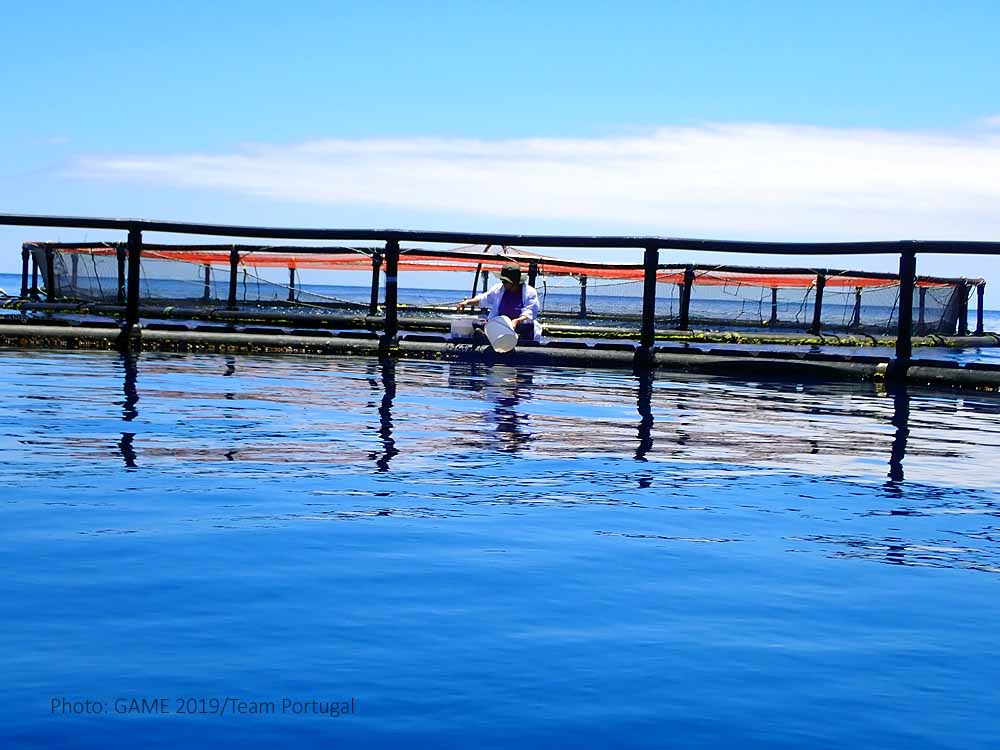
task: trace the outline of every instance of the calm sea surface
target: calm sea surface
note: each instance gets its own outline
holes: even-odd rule
[[[888,393],[873,387],[746,382],[662,374],[647,380],[626,373],[304,357],[265,357],[0,351],[0,618],[0,743],[5,747],[511,747],[988,748],[1000,734],[1000,461],[1000,397],[927,391]]]

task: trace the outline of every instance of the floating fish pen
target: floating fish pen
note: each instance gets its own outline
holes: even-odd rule
[[[89,218],[0,215],[0,224],[127,231],[126,242],[26,243],[22,248],[21,296],[6,303],[23,313],[0,324],[0,345],[139,348],[179,351],[293,352],[485,360],[529,364],[680,369],[746,377],[750,375],[892,380],[1000,390],[1000,368],[985,364],[913,359],[913,345],[994,346],[1000,338],[983,330],[983,279],[917,276],[917,255],[922,253],[1000,255],[1000,242],[905,241],[838,243],[769,243],[657,237],[604,237],[481,234],[390,230],[292,229]],[[458,299],[487,288],[504,264],[516,262],[539,292],[546,339],[517,345],[515,351],[499,355],[484,344],[450,336]],[[816,268],[664,263],[671,251],[835,256],[839,266],[847,255],[898,254],[899,274],[867,272],[838,267]],[[820,352],[688,348],[690,341],[880,345],[894,347],[894,356]],[[143,241],[146,232],[268,240],[250,244],[156,244]],[[591,262],[516,248],[601,249],[642,262]],[[976,330],[969,336],[970,301],[976,294]],[[307,245],[275,244],[288,240],[344,244]]]
[[[366,246],[176,245],[143,245],[139,293],[143,316],[266,323],[279,321],[336,326],[345,329],[370,329],[385,312],[385,261],[383,248]],[[782,331],[782,342],[808,341],[822,332],[889,335],[898,328],[900,278],[898,274],[832,269],[657,264],[653,321],[658,332],[711,331]],[[488,289],[505,263],[518,263],[538,292],[547,333],[564,337],[639,338],[643,313],[645,273],[644,264],[592,262],[539,255],[505,245],[479,245],[446,250],[401,247],[396,268],[398,309],[403,329],[448,330],[456,299]],[[58,305],[114,314],[123,312],[127,295],[127,243],[24,243],[21,299],[47,301],[49,310]],[[969,300],[974,290],[978,297],[977,334],[982,334],[983,279],[916,276],[913,290],[914,332],[918,335],[962,336],[969,333]]]

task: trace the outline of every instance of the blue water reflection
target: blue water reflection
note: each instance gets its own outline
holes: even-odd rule
[[[434,362],[155,354],[0,352],[0,559],[6,574],[0,586],[0,654],[5,665],[0,733],[7,746],[333,745],[719,747],[988,747],[996,735],[1000,545],[996,456],[1000,441],[1000,400],[989,395],[820,384]],[[164,715],[52,715],[51,699],[142,697],[272,700],[280,710],[263,716]],[[324,701],[357,698],[358,714],[338,717],[280,713],[282,698]]]

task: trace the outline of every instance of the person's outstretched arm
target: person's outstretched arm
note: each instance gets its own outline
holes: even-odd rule
[[[469,298],[464,299],[456,303],[456,307],[460,308],[467,306],[476,305],[480,304],[485,297],[487,293],[484,292]]]

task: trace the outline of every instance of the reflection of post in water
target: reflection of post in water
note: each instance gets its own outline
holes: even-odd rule
[[[124,374],[123,390],[124,398],[122,405],[122,421],[131,422],[138,416],[137,403],[139,399],[137,388],[138,352],[126,351],[121,356]],[[122,432],[118,447],[127,468],[136,468],[136,461],[137,455],[133,446],[135,432]]]
[[[891,422],[895,428],[895,435],[893,440],[889,462],[889,481],[886,485],[891,486],[904,480],[903,461],[907,446],[909,430],[910,397],[904,385],[897,385],[892,394],[894,411]]]
[[[381,376],[383,394],[378,409],[380,423],[378,432],[382,445],[382,451],[373,453],[369,456],[374,460],[379,472],[388,472],[390,461],[400,452],[396,449],[392,431],[393,426],[391,410],[396,393],[395,362],[391,357],[381,358],[379,365]]]
[[[643,369],[636,373],[638,379],[637,410],[640,416],[637,432],[638,442],[634,458],[639,461],[645,461],[647,453],[653,448],[652,429],[654,421],[651,408],[651,400],[653,388],[653,374],[651,370]]]
[[[530,371],[526,371],[502,365],[493,365],[486,380],[495,394],[494,401],[494,415],[496,423],[496,432],[501,444],[500,449],[507,452],[515,453],[526,447],[532,435],[527,428],[527,417],[516,408],[523,401],[531,398],[530,389],[533,385],[533,377]]]

